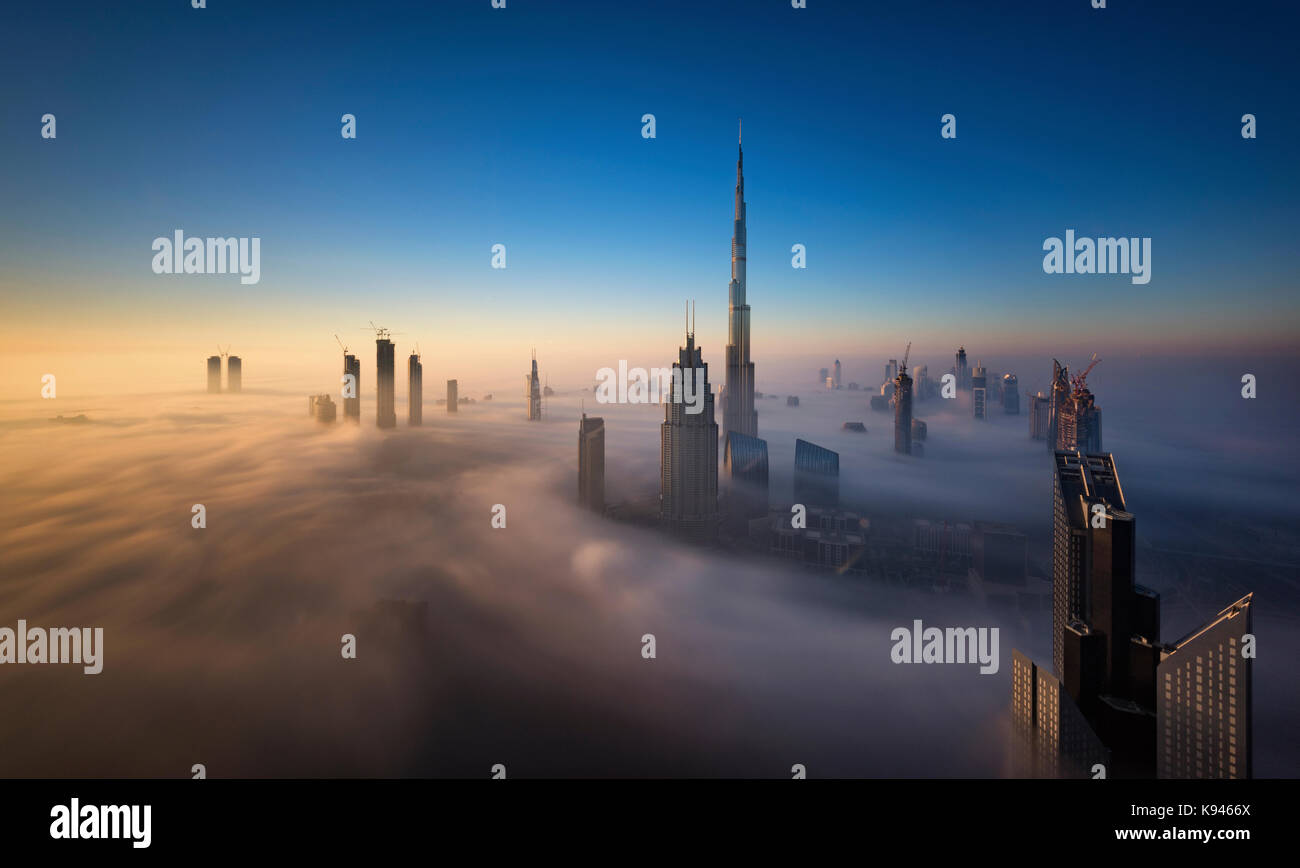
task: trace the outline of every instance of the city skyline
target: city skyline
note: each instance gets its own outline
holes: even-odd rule
[[[77,75],[103,58],[103,35],[127,43],[170,25],[139,8],[105,23],[92,16],[32,22],[32,38],[4,42],[9,64],[51,63],[68,72],[39,86],[1,90],[11,121],[0,159],[27,169],[10,175],[0,245],[3,252],[0,397],[18,394],[54,360],[92,381],[97,357],[132,351],[136,380],[180,362],[189,347],[228,340],[263,358],[328,354],[328,335],[374,318],[427,340],[426,364],[437,370],[472,351],[510,371],[520,347],[536,346],[561,375],[568,346],[582,345],[592,370],[623,354],[652,357],[675,317],[656,302],[668,285],[702,298],[727,278],[716,253],[729,234],[724,208],[736,116],[750,131],[749,183],[764,193],[748,222],[749,299],[759,378],[772,361],[836,343],[839,355],[880,351],[906,333],[926,359],[976,329],[1008,352],[1060,352],[1079,295],[1111,325],[1076,353],[1291,350],[1297,325],[1295,175],[1285,169],[1298,120],[1286,108],[1296,78],[1278,33],[1230,8],[1213,27],[1193,17],[1160,22],[1170,37],[1133,54],[1107,36],[1151,26],[1145,9],[1040,13],[979,41],[933,31],[923,10],[901,9],[880,21],[847,16],[830,0],[803,14],[681,7],[692,36],[656,19],[649,35],[684,64],[667,81],[652,43],[622,34],[631,10],[603,7],[581,32],[565,33],[565,18],[524,6],[495,19],[464,8],[432,13],[398,3],[413,41],[441,22],[466,38],[427,72],[381,64],[362,85],[340,78],[335,53],[379,54],[387,28],[340,13],[310,22],[316,41],[289,69],[270,52],[249,60],[237,80],[265,93],[232,123],[185,96],[207,79],[165,78],[152,84],[169,117],[162,125],[116,99],[151,64],[182,56],[216,59],[240,13],[210,10],[185,45],[157,39],[160,54]],[[1137,290],[1122,276],[1045,275],[1041,243],[1072,228],[1089,235],[1133,234],[1153,238],[1153,281]],[[150,273],[150,240],[174,232],[262,237],[261,282]],[[1192,64],[1175,86],[1160,73],[1231,25],[1253,48],[1214,73]],[[565,51],[617,55],[623,72],[598,89],[576,87]],[[723,370],[728,313],[713,303],[701,307],[697,334],[717,370]],[[452,89],[417,87],[470,51],[484,54],[483,74]],[[711,48],[722,33],[781,51],[724,63]],[[946,66],[920,67],[888,47],[922,35]],[[281,88],[306,75],[314,84],[293,94],[294,114],[277,113]],[[1135,80],[1150,82],[1133,108],[1112,100]],[[47,111],[60,118],[58,139],[42,140],[37,120]],[[131,154],[107,177],[99,160],[127,143]],[[1242,113],[1258,115],[1259,138],[1241,139]],[[946,14],[973,24],[984,13],[944,3]],[[357,139],[339,137],[342,114],[358,117]],[[941,139],[941,115],[957,115],[957,139]],[[793,244],[807,245],[807,269],[791,269]],[[1056,87],[1020,75],[1042,62]],[[1077,46],[1046,36],[1062,26],[1078,31]],[[493,244],[508,248],[507,269],[491,268]],[[656,138],[642,139],[643,114],[656,115]],[[834,67],[830,87],[806,87]],[[1087,81],[1063,102],[1057,89]],[[259,10],[264,25],[289,13]],[[397,87],[397,70],[416,73]]]
[[[0,760],[0,774],[168,776],[201,759],[220,777],[478,776],[499,761],[513,776],[782,777],[805,765],[816,777],[953,778],[1040,774],[1191,777],[1297,775],[1300,518],[1293,434],[1300,422],[1300,305],[1291,85],[1286,34],[1229,8],[1214,22],[1132,8],[1030,8],[1006,22],[959,1],[866,9],[843,2],[637,6],[591,2],[432,7],[398,0],[379,17],[351,8],[298,17],[235,0],[205,10],[32,18],[0,56],[23,75],[0,88],[7,210],[0,211],[0,552],[0,587],[19,618],[103,626],[108,668],[68,689],[29,669],[0,668],[17,706],[43,709],[0,721],[3,736],[30,748]],[[1050,273],[1043,251],[1076,234],[1120,263],[1123,273]],[[185,236],[209,251],[258,252],[256,271],[184,274]],[[623,381],[639,367],[672,386],[639,401]],[[929,631],[949,631],[948,657],[929,658]],[[58,137],[37,135],[43,112],[58,114]],[[1241,135],[1244,113],[1259,116],[1257,139]],[[1150,281],[1130,278],[1140,249]]]

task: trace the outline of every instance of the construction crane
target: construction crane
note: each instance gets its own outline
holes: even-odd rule
[[[910,355],[910,350],[911,342],[909,341],[903,358],[899,368],[899,373],[904,374],[906,373],[908,358]]]
[[[1098,358],[1096,353],[1093,353],[1090,363],[1082,373],[1073,377],[1071,381],[1073,388],[1076,393],[1086,390],[1086,377],[1095,366],[1102,360]]]
[[[346,356],[349,352],[349,348],[344,344],[339,336],[335,332],[334,336],[342,350]]]
[[[403,333],[392,332],[388,329],[375,326],[375,324],[371,320],[369,327],[363,327],[363,329],[374,331],[376,335],[377,340],[384,340],[394,335]]]
[[[226,348],[223,352],[220,345],[218,345],[218,354],[223,358],[228,358],[229,354],[228,352],[230,344],[227,344]]]

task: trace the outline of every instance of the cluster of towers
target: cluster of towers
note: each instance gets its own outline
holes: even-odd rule
[[[688,317],[685,342],[674,365],[673,385],[661,425],[661,469],[659,513],[660,524],[681,538],[699,541],[713,540],[720,525],[718,466],[719,426],[715,421],[714,400],[701,350],[696,344],[693,324]],[[719,395],[723,405],[722,462],[728,476],[729,516],[738,522],[768,514],[768,442],[758,437],[754,369],[750,356],[750,307],[747,301],[746,266],[746,203],[744,199],[743,146],[738,143],[737,178],[735,192],[729,292],[728,342],[725,353],[725,384]],[[797,439],[795,468],[796,496],[807,503],[834,507],[838,504],[839,454],[805,441]],[[703,405],[698,413],[691,413],[678,391],[688,383],[697,383]],[[842,369],[837,359],[834,376],[823,370],[822,376],[832,388],[839,385]]]
[[[242,359],[237,356],[229,355],[228,351],[229,347],[224,351],[219,349],[219,354],[207,357],[207,392],[212,393],[222,393],[222,359],[226,358],[226,392],[237,393],[242,392]]]
[[[385,429],[396,427],[395,364],[395,345],[391,339],[392,333],[387,329],[376,327],[372,323],[371,328],[376,334],[376,426]],[[335,334],[343,353],[341,400],[344,420],[359,422],[361,417],[361,361]],[[418,347],[408,356],[408,426],[419,426],[423,424],[423,364]],[[309,395],[309,414],[323,422],[332,422],[336,417],[336,407],[330,395]],[[458,411],[457,380],[447,380],[447,409],[450,414]]]

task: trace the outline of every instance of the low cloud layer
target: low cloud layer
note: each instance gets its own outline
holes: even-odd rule
[[[578,393],[553,398],[550,422],[523,423],[518,403],[478,403],[454,417],[429,404],[423,429],[315,424],[296,398],[256,393],[239,396],[173,395],[97,401],[82,424],[52,423],[44,405],[9,405],[0,426],[4,461],[0,484],[0,625],[104,627],[104,673],[85,677],[78,666],[0,666],[9,712],[0,727],[7,745],[0,776],[185,776],[199,762],[214,776],[484,776],[498,762],[512,775],[787,776],[796,762],[814,776],[995,776],[1004,774],[1011,647],[1048,658],[1048,625],[1003,618],[962,599],[878,587],[866,580],[791,571],[780,563],[676,546],[655,532],[596,518],[574,507]],[[795,435],[842,450],[846,500],[938,517],[1044,523],[1051,490],[1037,445],[1023,438],[1024,417],[975,428],[956,409],[935,407],[929,455],[910,466],[887,448],[885,417],[867,412],[864,394],[806,395],[798,411],[765,399],[759,420],[772,445],[774,501],[787,498]],[[983,677],[976,666],[894,665],[889,631],[917,618],[927,625],[1000,627],[1002,669]],[[658,407],[591,407],[607,417],[609,501],[643,498],[656,492]],[[1295,709],[1267,698],[1296,684],[1262,659],[1256,673],[1260,774],[1295,772],[1276,724]],[[427,603],[426,629],[417,631],[380,604],[394,599]],[[358,660],[341,659],[341,634],[357,635]],[[657,660],[641,658],[641,636],[656,635]],[[207,529],[191,528],[191,505],[207,507]],[[507,528],[491,528],[491,507],[507,506]],[[850,418],[867,422],[866,436],[836,430]],[[1230,603],[1236,590],[1222,586],[1208,595]]]

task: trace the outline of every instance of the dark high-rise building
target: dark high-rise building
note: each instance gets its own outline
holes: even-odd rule
[[[210,393],[221,393],[221,356],[215,355],[207,358],[207,391]]]
[[[395,367],[394,344],[384,336],[376,339],[377,359],[377,426],[381,428],[390,428],[396,426],[395,407]]]
[[[525,376],[525,396],[527,403],[527,419],[531,421],[540,421],[542,416],[542,395],[535,350],[531,362],[531,373]]]
[[[242,361],[240,357],[236,356],[228,356],[227,361],[227,391],[234,393],[238,393],[242,391]]]
[[[971,376],[971,389],[973,397],[972,403],[974,418],[981,420],[987,419],[987,371],[978,361]]]
[[[604,485],[605,475],[604,445],[605,429],[603,418],[597,417],[587,417],[584,412],[580,418],[578,453],[578,489],[579,503],[585,507],[597,512],[603,512],[605,503]]]
[[[834,509],[839,506],[839,457],[838,453],[804,440],[796,439],[796,446],[794,476],[794,493],[795,501],[806,506],[816,506]]]
[[[1246,635],[1251,634],[1251,594],[1247,594],[1208,622],[1165,649],[1157,669],[1157,771],[1160,778],[1252,778],[1252,659],[1242,654]]]
[[[412,352],[408,359],[408,424],[414,426],[422,426],[422,407],[423,403],[422,380],[422,366],[420,354]]]
[[[895,381],[894,403],[895,415],[895,452],[911,455],[912,451],[913,382],[905,368],[900,368]]]
[[[360,361],[356,355],[344,353],[343,375],[351,375],[350,385],[346,381],[343,387],[346,391],[349,387],[352,391],[352,397],[344,397],[342,402],[345,419],[349,419],[359,422],[361,413],[359,396],[361,381],[361,374]]]
[[[1087,544],[1092,516],[1090,508],[1094,502],[1124,512],[1126,504],[1112,455],[1082,455],[1076,452],[1056,452],[1053,483],[1053,668],[1060,677],[1064,672],[1064,639],[1066,627],[1083,613],[1083,589],[1089,565]]]
[[[1019,415],[1019,400],[1018,379],[1015,374],[1008,373],[1003,376],[1001,382],[1001,399],[1005,414],[1012,415]]]
[[[1128,512],[1111,455],[1058,451],[1054,452],[1053,662],[1061,686],[1110,754],[1106,777],[1250,777],[1250,660],[1242,653],[1250,631],[1250,595],[1221,612],[1214,620],[1170,646],[1160,643],[1159,595],[1135,582],[1136,535],[1134,514]],[[1012,704],[1019,703],[1019,672]]]
[[[693,330],[686,333],[686,347],[679,349],[679,360],[674,363],[674,378],[671,395],[665,405],[665,420],[661,425],[661,464],[660,519],[665,528],[684,538],[697,541],[711,541],[716,537],[718,521],[718,428],[714,414],[714,399],[708,381],[707,364],[703,363],[701,350],[695,346]],[[691,408],[679,390],[691,388],[693,399],[703,403],[699,412],[688,412]]]
[[[746,204],[744,198],[743,163],[743,148],[738,146],[737,176],[731,262],[732,277],[729,286],[729,339],[725,352],[725,387],[723,395],[724,413],[723,430],[739,432],[751,436],[757,436],[756,410],[754,404],[754,365],[750,359],[750,307],[747,302],[746,267]]]
[[[956,376],[958,389],[963,390],[968,390],[971,388],[970,371],[967,360],[967,355],[963,345],[958,350],[955,356],[955,363],[953,371]]]
[[[841,388],[842,382],[842,368],[840,360],[836,359],[834,363],[834,385],[836,389]]]
[[[458,413],[458,381],[454,379],[449,379],[446,385],[446,407],[448,413]]]

